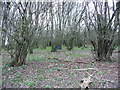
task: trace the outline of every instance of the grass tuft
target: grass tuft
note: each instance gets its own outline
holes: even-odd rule
[[[28,57],[28,59],[27,57],[28,61],[35,61],[44,62],[45,60],[43,58],[39,57]]]
[[[46,88],[51,88],[51,86],[47,85],[43,86]]]
[[[30,87],[35,85],[36,84],[32,81],[31,81],[27,83],[27,87],[28,85]]]

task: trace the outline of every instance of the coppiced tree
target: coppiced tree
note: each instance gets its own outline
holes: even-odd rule
[[[39,25],[38,27],[39,21],[38,23],[39,18],[40,10],[41,12],[39,5],[40,7],[40,4],[42,9],[43,4],[42,6],[41,4],[43,3],[39,3],[23,2],[24,3],[20,2],[16,3],[17,2],[4,2],[3,5],[3,14],[2,27],[3,39],[5,35],[5,37],[7,42],[6,46],[5,44],[3,45],[4,49],[6,49],[10,54],[13,60],[11,64],[13,66],[19,66],[25,64],[27,55],[29,51],[30,51],[34,44],[32,43],[35,43],[35,40],[32,39],[34,39],[37,32]]]
[[[112,54],[113,50],[114,50],[116,45],[115,42],[116,37],[115,36],[117,35],[118,27],[119,23],[118,25],[119,19],[118,20],[119,15],[118,12],[120,7],[118,5],[115,9],[115,4],[113,1],[113,5],[110,9],[110,5],[109,7],[108,2],[93,2],[94,9],[91,12],[88,4],[86,1],[87,8],[85,14],[85,23],[89,33],[90,41],[94,49],[94,53],[96,60],[102,61],[103,60],[108,60],[112,59],[110,58]],[[94,34],[92,33],[90,32],[94,32]],[[94,39],[93,37],[94,35]]]

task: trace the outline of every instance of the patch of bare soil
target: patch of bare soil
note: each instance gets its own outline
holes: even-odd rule
[[[89,76],[91,77],[91,83],[89,83],[89,88],[117,88],[118,86],[118,63],[117,61],[111,62],[97,62],[91,57],[84,58],[86,57],[78,58],[72,58],[71,61],[65,61],[64,58],[59,57],[59,60],[57,57],[57,62],[50,62],[51,58],[46,58],[47,62],[32,61],[27,63],[27,64],[20,67],[10,67],[4,68],[2,72],[3,76],[3,80],[2,87],[5,88],[81,88],[80,85],[82,83],[81,80]],[[58,53],[61,54],[63,53]]]

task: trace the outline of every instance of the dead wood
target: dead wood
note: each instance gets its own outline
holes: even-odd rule
[[[89,70],[93,70],[98,71],[98,69],[96,68],[85,68],[83,69],[73,69],[76,70],[85,71]]]

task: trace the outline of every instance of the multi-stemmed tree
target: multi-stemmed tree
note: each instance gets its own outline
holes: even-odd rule
[[[38,23],[39,23],[38,19],[39,21],[40,10],[42,13],[42,10],[40,9],[44,7],[44,5],[41,5],[43,3],[39,3],[23,2],[25,3],[20,2],[16,3],[17,2],[4,2],[3,4],[2,2],[3,10],[2,8],[3,12],[2,27],[3,43],[3,48],[5,48],[10,54],[13,60],[11,64],[17,66],[25,64],[27,55],[29,51],[30,51],[33,46],[34,48],[36,33],[37,31],[39,26]],[[6,46],[5,44],[5,39],[7,42]]]
[[[119,22],[119,12],[120,8],[118,4],[115,9],[115,4],[113,1],[113,6],[109,6],[109,3],[107,2],[93,2],[93,6],[94,6],[93,10],[91,12],[88,4],[89,3],[86,3],[87,7],[86,11],[85,12],[85,23],[89,33],[90,41],[94,49],[94,54],[96,59],[101,61],[102,60],[108,60],[112,59],[110,58],[114,49],[115,49],[116,43],[115,44],[116,40],[116,36],[118,32]],[[119,4],[120,2],[116,3]]]

